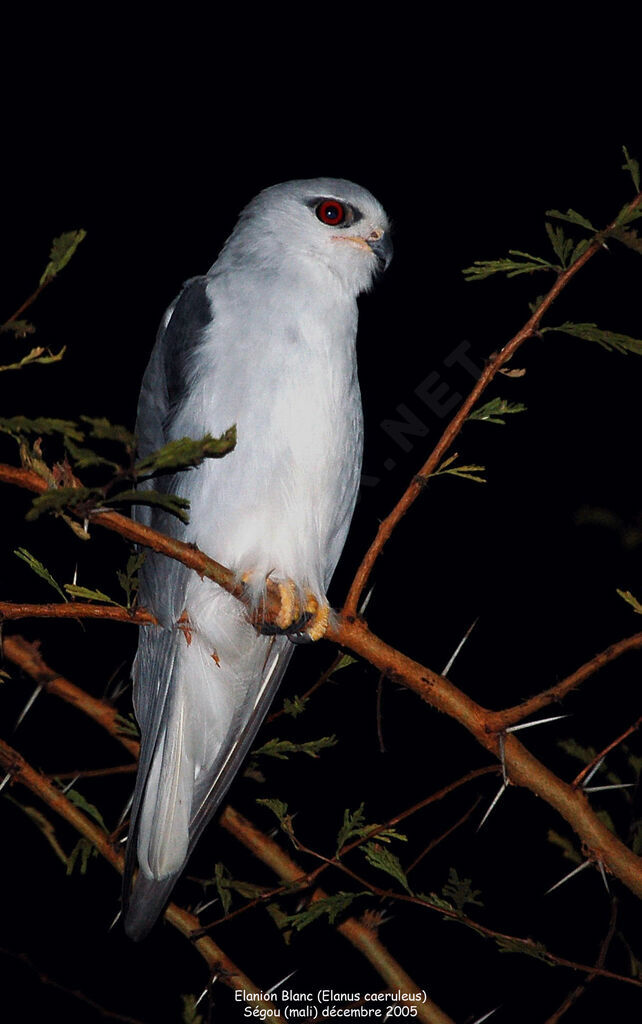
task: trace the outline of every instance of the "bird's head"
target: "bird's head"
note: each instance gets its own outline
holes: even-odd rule
[[[366,189],[343,179],[318,178],[292,181],[270,187],[260,192],[243,211],[237,225],[224,250],[230,256],[250,258],[272,267],[291,260],[323,266],[339,279],[344,288],[356,295],[369,288],[377,272],[386,269],[392,257],[389,220],[381,205]]]

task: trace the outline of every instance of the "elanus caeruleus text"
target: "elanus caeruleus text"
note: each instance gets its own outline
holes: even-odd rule
[[[138,874],[130,897],[126,892],[126,929],[131,938],[143,938],[157,918],[200,833],[221,802],[268,709],[294,649],[290,641],[321,637],[328,621],[327,588],[344,544],[357,496],[362,456],[362,414],[356,366],[357,295],[369,288],[378,269],[387,266],[392,254],[387,216],[370,192],[343,179],[322,178],[287,182],[264,190],[246,207],[210,272],[187,282],[165,316],[143,380],[138,409],[137,438],[141,457],[178,438],[220,434],[235,423],[238,441],[233,452],[152,484],[190,500],[188,525],[157,508],[138,506],[137,519],[165,533],[192,543],[242,576],[257,607],[268,577],[279,584],[283,599],[279,630],[265,636],[251,625],[243,605],[215,584],[165,556],[149,552],[141,571],[140,600],[162,625],[142,627],[133,671],[135,708],[142,739],[128,847],[128,878],[138,860]],[[296,622],[287,608],[298,606]]]

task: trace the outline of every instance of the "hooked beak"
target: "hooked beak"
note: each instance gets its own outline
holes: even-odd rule
[[[334,235],[335,240],[348,242],[373,253],[377,260],[378,269],[383,272],[389,267],[393,254],[393,246],[389,233],[380,228],[376,228],[366,237],[355,235]]]

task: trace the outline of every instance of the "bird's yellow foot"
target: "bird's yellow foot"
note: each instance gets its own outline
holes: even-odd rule
[[[267,635],[281,634],[286,635],[294,642],[304,643],[320,639],[327,630],[329,618],[329,606],[326,600],[320,600],[308,590],[302,600],[300,589],[290,579],[282,581],[276,580],[271,581],[278,592],[279,604],[276,614],[271,616],[265,614],[266,609],[261,609],[254,621],[260,632]]]

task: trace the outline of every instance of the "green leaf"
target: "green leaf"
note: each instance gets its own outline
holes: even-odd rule
[[[129,450],[133,450],[135,443],[135,436],[125,427],[118,424],[113,424],[105,418],[97,418],[81,415],[81,420],[89,425],[89,429],[90,436],[100,440],[107,440],[117,442],[123,445]]]
[[[32,505],[26,516],[27,521],[34,521],[42,514],[48,512],[59,514],[67,510],[88,502],[95,502],[103,498],[100,490],[84,487],[63,487],[61,488],[53,488],[44,492],[33,500]]]
[[[189,516],[187,512],[190,506],[190,501],[173,494],[150,490],[146,488],[119,491],[101,503],[107,506],[130,505],[143,505],[160,508],[178,518],[184,523],[189,523]]]
[[[519,413],[527,410],[527,406],[521,403],[511,403],[501,398],[494,398],[469,414],[468,420],[480,420],[504,425],[505,421],[502,417],[505,415]]]
[[[336,852],[338,855],[342,848],[353,838],[360,838],[375,826],[366,826],[364,811],[364,803],[361,803],[358,809],[353,812],[347,809],[344,810],[343,824],[338,834]]]
[[[637,231],[631,228],[623,227],[618,227],[613,229],[608,233],[608,237],[614,238],[632,250],[642,254],[642,240]]]
[[[52,575],[41,562],[32,555],[29,551],[24,548],[14,549],[14,554],[21,559],[39,576],[48,583],[51,587],[57,591],[64,601],[68,600],[64,592]]]
[[[453,463],[459,457],[456,453],[444,460],[441,464],[431,475],[435,477],[441,475],[450,474],[464,479],[468,479],[476,482],[487,483],[486,479],[475,474],[480,471],[485,471],[485,467],[480,465],[472,465],[454,466]]]
[[[25,319],[9,320],[4,324],[0,325],[0,333],[8,333],[13,334],[15,338],[20,339],[35,333],[35,326]]]
[[[398,858],[387,848],[381,845],[377,842],[372,841],[367,843],[361,848],[369,864],[378,869],[386,873],[398,881],[411,896],[412,892],[405,873]]]
[[[282,709],[284,713],[294,718],[296,718],[304,712],[308,702],[309,698],[296,695],[291,699],[287,698],[284,699]]]
[[[27,435],[48,435],[61,434],[65,437],[80,441],[84,440],[84,436],[77,424],[72,421],[52,418],[40,417],[32,419],[22,416],[15,416],[8,418],[0,417],[0,431],[18,438]]]
[[[284,802],[278,799],[270,798],[260,798],[256,800],[257,804],[267,807],[277,818],[282,825],[288,814],[288,805]]]
[[[76,790],[72,789],[68,789],[65,794],[72,804],[82,810],[91,818],[106,832],[108,831],[103,818],[100,812],[94,805],[90,803]]]
[[[117,577],[121,587],[124,591],[126,595],[126,604],[127,608],[131,608],[134,602],[139,589],[139,583],[138,574],[144,563],[146,558],[146,551],[142,550],[141,552],[130,555],[126,564],[125,572],[118,570]]]
[[[203,1024],[204,1018],[197,1011],[197,1000],[195,996],[190,994],[183,994],[181,997],[183,1003],[183,1007],[181,1020],[182,1024]]]
[[[550,965],[554,965],[546,948],[542,943],[536,942],[530,939],[506,938],[496,938],[496,944],[500,953],[521,953],[542,961]]]
[[[72,874],[78,860],[80,860],[80,872],[83,876],[86,874],[90,858],[98,855],[97,849],[87,838],[81,838],[71,852],[67,861],[67,876]]]
[[[99,590],[91,589],[73,584],[65,584],[65,590],[75,599],[89,601],[95,601],[105,603],[122,608],[123,606]]]
[[[0,372],[22,369],[24,366],[36,363],[45,365],[60,361],[63,357],[66,350],[66,345],[59,352],[54,354],[50,352],[45,355],[46,349],[42,347],[37,347],[33,349],[19,361],[10,364],[0,365]]]
[[[637,614],[642,614],[642,604],[634,596],[630,591],[624,591],[617,588],[616,593],[632,607]]]
[[[252,751],[254,756],[261,755],[269,756],[286,761],[291,753],[304,753],[313,758],[317,758],[320,751],[336,745],[337,741],[335,735],[301,743],[294,743],[288,740],[272,739],[259,748]]]
[[[73,462],[75,468],[82,469],[93,466],[105,465],[113,469],[117,472],[121,469],[120,464],[112,460],[107,459],[91,449],[78,446],[69,438],[65,437],[65,447]]]
[[[611,351],[617,351],[623,354],[631,352],[642,356],[642,341],[623,334],[601,329],[594,323],[574,323],[566,322],[557,326],[541,328],[540,333],[556,332],[565,334],[585,340],[594,342]]]
[[[139,461],[135,468],[135,475],[139,478],[149,478],[158,474],[167,473],[200,465],[205,458],[216,458],[224,456],[234,448],[236,443],[236,427],[231,427],[217,439],[208,434],[200,439],[184,438],[172,441]]]
[[[567,267],[569,259],[575,247],[575,243],[573,239],[566,237],[561,226],[554,226],[546,222],[545,227],[548,237],[554,251],[560,262],[561,267],[565,269]]]
[[[449,875],[448,880],[442,888],[442,894],[444,898],[453,904],[458,913],[463,913],[465,905],[469,905],[484,906],[483,902],[477,898],[481,894],[481,890],[476,890],[471,887],[471,880],[466,878],[460,879],[457,870],[451,867],[449,870]]]
[[[546,210],[546,216],[566,221],[583,227],[596,234],[597,230],[589,220],[578,213],[574,209],[569,209],[565,214],[557,210]]]
[[[329,924],[333,925],[339,916],[345,912],[358,896],[371,894],[366,891],[351,893],[341,891],[331,896],[321,898],[312,902],[302,911],[287,916],[286,923],[300,931],[308,925],[322,917],[327,915]]]
[[[498,260],[482,261],[477,261],[462,271],[466,281],[481,280],[498,273],[505,273],[510,278],[526,273],[543,270],[551,270],[558,271],[559,267],[544,259],[518,250],[509,250],[509,255],[520,257],[518,260],[506,258]]]
[[[231,877],[231,873],[226,869],[222,863],[218,862],[215,866],[214,882],[223,908],[224,914],[227,915],[231,906],[232,900],[232,895],[230,889],[229,881]]]
[[[631,175],[636,192],[640,193],[640,166],[638,161],[630,156],[627,147],[623,146],[622,148],[625,162],[622,166],[622,170],[627,170]]]
[[[81,229],[67,232],[55,238],[52,244],[48,263],[40,280],[41,286],[53,279],[70,261],[78,246],[86,236],[86,231]]]

